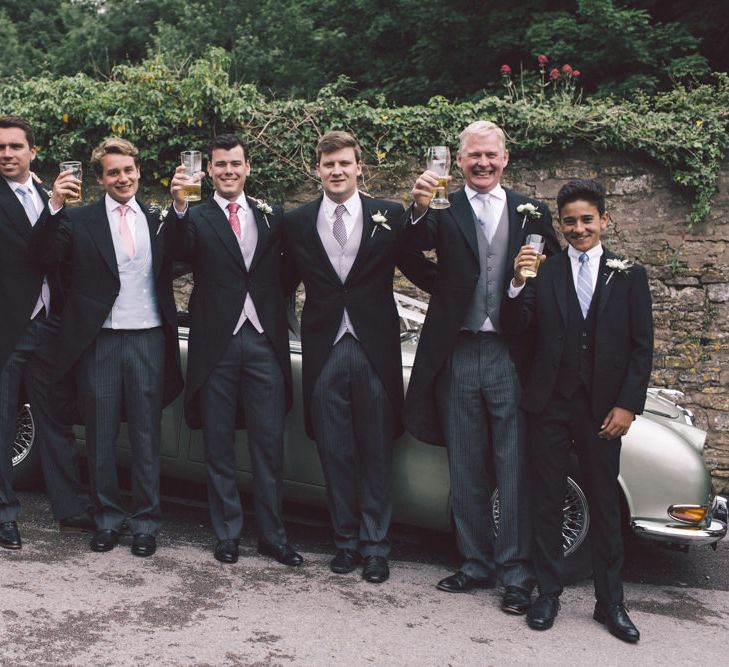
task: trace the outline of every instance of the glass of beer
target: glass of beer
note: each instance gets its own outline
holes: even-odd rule
[[[426,165],[426,169],[435,172],[438,176],[438,183],[434,191],[429,207],[435,209],[442,209],[450,207],[450,203],[448,199],[448,179],[451,162],[450,152],[448,146],[432,146],[427,150]]]
[[[60,172],[71,170],[73,177],[79,181],[79,192],[78,196],[69,196],[65,198],[65,202],[70,204],[82,202],[82,178],[83,174],[82,169],[82,163],[79,161],[62,161],[59,166]]]
[[[185,174],[189,182],[183,186],[183,193],[186,201],[192,202],[201,200],[201,181],[199,176],[202,166],[202,155],[200,151],[183,151],[180,155],[181,165],[185,167]]]
[[[537,274],[540,262],[540,257],[543,252],[545,244],[543,236],[536,234],[527,235],[525,244],[530,246],[536,250],[539,254],[535,260],[532,267],[525,267],[521,269],[521,273],[524,278],[532,278],[537,276]]]

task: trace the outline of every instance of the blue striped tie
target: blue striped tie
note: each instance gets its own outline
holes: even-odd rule
[[[576,291],[583,316],[586,319],[590,307],[593,291],[591,276],[589,266],[589,256],[584,251],[579,257],[580,266],[578,274]]]
[[[32,225],[34,226],[39,216],[29,191],[25,186],[20,186],[16,189],[16,193],[20,195],[21,202]]]

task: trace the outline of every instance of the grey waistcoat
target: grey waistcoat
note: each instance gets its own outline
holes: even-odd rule
[[[487,316],[496,330],[500,333],[500,304],[504,289],[506,264],[509,240],[508,208],[505,204],[492,240],[488,241],[481,225],[473,214],[479,253],[480,275],[476,286],[471,304],[463,326],[467,329],[475,332],[481,329]]]

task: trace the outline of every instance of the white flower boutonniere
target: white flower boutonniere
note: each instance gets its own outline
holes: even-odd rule
[[[386,229],[389,231],[391,230],[391,226],[387,222],[387,210],[383,213],[378,210],[378,211],[371,216],[372,220],[375,225],[373,228],[371,238],[377,230],[381,227]]]
[[[608,284],[615,273],[622,273],[627,275],[634,264],[633,260],[614,258],[606,259],[606,267],[612,270],[608,277],[605,284]]]
[[[167,216],[169,212],[169,206],[163,209],[156,205],[151,205],[148,209],[151,216],[158,216],[158,226],[155,235],[159,234],[164,226]]]
[[[48,197],[50,198],[52,195],[52,190],[48,190],[44,188],[43,190]]]
[[[263,213],[264,219],[268,228],[270,229],[270,225],[268,220],[267,215],[273,212],[272,208],[265,200],[260,199],[256,200],[256,208]]]
[[[540,219],[542,215],[535,205],[531,203],[526,203],[518,206],[516,210],[520,213],[524,215],[522,223],[522,229],[523,229],[527,220],[535,220]]]

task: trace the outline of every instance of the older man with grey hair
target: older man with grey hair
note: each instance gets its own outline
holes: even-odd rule
[[[527,502],[528,471],[524,420],[519,405],[521,398],[520,372],[529,362],[531,348],[528,334],[519,338],[502,336],[499,309],[513,273],[513,259],[529,234],[540,234],[546,239],[545,252],[553,255],[559,248],[547,205],[502,187],[501,178],[509,160],[503,130],[493,123],[480,120],[469,125],[461,134],[457,162],[465,181],[464,187],[449,195],[450,207],[436,210],[428,207],[439,176],[427,170],[415,181],[408,233],[413,250],[437,250],[438,272],[418,348],[406,400],[405,425],[419,439],[448,447],[452,509],[459,549],[464,560],[459,571],[437,583],[440,591],[455,592],[494,587],[499,579],[505,587],[502,608],[506,613],[523,614],[527,611],[534,582],[530,561],[529,509]],[[490,499],[495,488],[499,491],[500,515],[498,534],[495,539]]]

